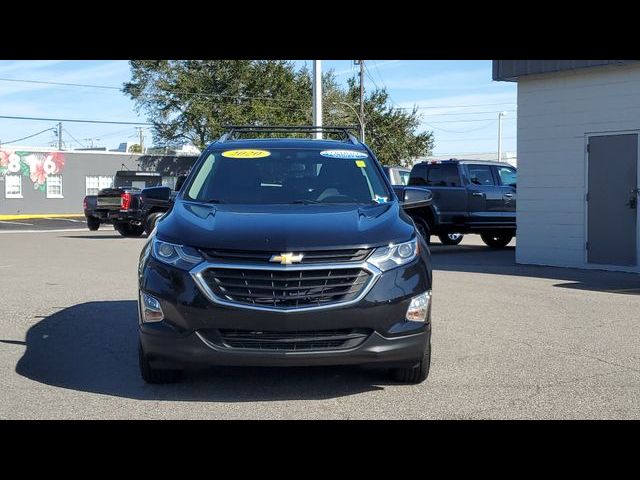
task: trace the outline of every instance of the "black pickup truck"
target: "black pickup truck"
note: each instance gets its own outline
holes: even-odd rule
[[[437,235],[443,244],[451,245],[460,242],[452,240],[452,234],[474,233],[480,235],[484,243],[493,248],[504,248],[516,234],[516,185],[517,173],[516,168],[504,162],[451,159],[450,160],[422,162],[415,165],[411,171],[408,185],[427,188],[432,192],[433,200],[429,207],[415,208],[407,211],[416,224],[417,228],[427,240],[433,235]]]
[[[141,236],[145,231],[148,235],[153,229],[158,219],[171,208],[176,191],[180,188],[186,176],[178,176],[174,190],[162,186],[162,175],[156,172],[134,171],[117,171],[113,187],[101,190],[97,196],[85,196],[84,201],[84,211],[89,230],[98,230],[101,224],[113,224],[114,228],[123,236]]]

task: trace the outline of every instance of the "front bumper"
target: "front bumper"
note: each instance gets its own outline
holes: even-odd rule
[[[210,342],[202,335],[197,332],[192,332],[185,335],[171,335],[151,333],[147,330],[140,329],[141,344],[151,364],[156,368],[181,368],[216,365],[223,366],[298,366],[375,364],[387,367],[412,365],[419,361],[430,338],[430,324],[422,331],[409,335],[387,338],[374,331],[361,345],[351,349],[296,352],[271,352],[223,348]]]
[[[411,298],[431,289],[430,257],[426,248],[418,259],[407,265],[380,274],[364,297],[353,303],[313,311],[260,311],[212,302],[203,292],[189,272],[168,266],[143,253],[139,273],[139,290],[154,296],[160,303],[166,319],[157,323],[140,323],[139,329],[142,346],[152,365],[157,368],[197,365],[252,365],[275,366],[374,364],[389,366],[414,364],[419,361],[430,338],[431,326],[431,306],[425,322],[406,321],[405,317]],[[211,340],[210,332],[218,332],[223,329],[271,332],[307,332],[346,329],[366,330],[367,336],[363,341],[352,348],[325,349],[297,351],[273,351],[231,347]]]

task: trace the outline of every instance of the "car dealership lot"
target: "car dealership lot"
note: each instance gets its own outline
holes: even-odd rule
[[[0,288],[3,296],[0,311],[0,418],[484,418],[640,418],[640,324],[636,318],[640,307],[640,277],[630,274],[514,265],[514,247],[501,251],[488,250],[476,236],[467,236],[460,247],[434,245],[433,350],[431,373],[427,381],[417,386],[395,385],[377,370],[349,367],[277,369],[273,368],[216,368],[187,374],[182,383],[156,386],[144,384],[138,373],[136,343],[136,271],[138,255],[145,239],[123,238],[110,227],[95,232],[71,230],[0,234]]]

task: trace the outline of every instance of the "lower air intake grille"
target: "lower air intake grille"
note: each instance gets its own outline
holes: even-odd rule
[[[225,329],[219,330],[221,344],[228,348],[277,351],[307,351],[328,350],[352,348],[363,342],[371,332],[367,330],[346,329],[313,331],[289,331],[285,332],[271,331],[260,331]]]

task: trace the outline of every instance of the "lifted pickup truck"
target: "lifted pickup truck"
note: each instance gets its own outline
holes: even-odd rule
[[[433,195],[433,200],[430,206],[422,208],[415,208],[407,211],[416,224],[417,228],[428,241],[431,234],[437,235],[444,244],[451,245],[459,242],[451,242],[450,234],[470,233],[479,234],[485,244],[493,248],[504,248],[516,234],[516,183],[517,173],[514,167],[503,162],[450,159],[445,161],[422,162],[413,166],[409,180],[409,186],[429,188]]]
[[[114,187],[101,190],[97,196],[87,196],[84,200],[84,210],[89,230],[98,230],[101,224],[113,224],[115,229],[123,236],[141,236],[145,231],[148,235],[153,229],[158,219],[171,208],[175,194],[184,180],[185,176],[178,177],[174,191],[162,186],[162,174],[155,172],[127,171],[118,171],[115,177]]]

